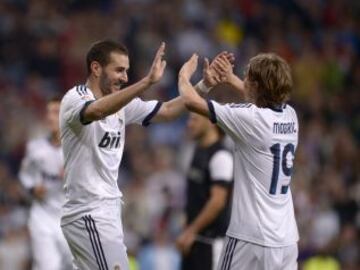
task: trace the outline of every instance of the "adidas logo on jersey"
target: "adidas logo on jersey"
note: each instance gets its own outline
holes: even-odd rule
[[[119,132],[116,133],[118,134],[111,134],[110,136],[110,132],[105,132],[105,133],[100,142],[98,145],[99,147],[104,148],[119,148],[120,146],[121,133]]]

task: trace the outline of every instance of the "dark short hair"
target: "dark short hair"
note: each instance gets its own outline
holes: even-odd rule
[[[128,50],[123,44],[110,40],[102,40],[94,43],[89,50],[86,56],[86,57],[87,72],[89,76],[91,73],[91,64],[94,60],[95,61],[99,62],[102,67],[106,66],[110,61],[110,55],[112,52],[116,52],[127,56],[129,55]]]
[[[247,74],[248,81],[257,83],[257,101],[261,106],[268,107],[281,105],[289,99],[293,84],[290,67],[284,59],[273,53],[263,53],[251,58],[249,64]]]

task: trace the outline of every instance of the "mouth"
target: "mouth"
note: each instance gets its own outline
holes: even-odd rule
[[[121,90],[122,86],[122,84],[115,84],[113,88],[114,88],[115,91],[117,91]]]

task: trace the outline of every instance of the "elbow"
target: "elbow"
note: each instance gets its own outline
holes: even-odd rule
[[[163,103],[163,104],[158,114],[161,119],[162,122],[169,122],[175,119],[176,117],[170,107],[167,103]]]
[[[196,102],[190,99],[184,99],[184,104],[187,110],[192,111],[192,112],[196,111],[197,107]]]
[[[220,212],[225,208],[226,204],[226,199],[222,198],[213,198],[213,200],[212,207],[214,212],[218,213]]]
[[[90,106],[85,110],[84,115],[84,119],[87,121],[94,121],[99,120],[105,117],[106,116],[103,110],[102,110],[96,106]]]
[[[226,205],[226,201],[224,200],[220,201],[216,204],[216,207],[215,207],[218,212],[222,211],[225,207]]]

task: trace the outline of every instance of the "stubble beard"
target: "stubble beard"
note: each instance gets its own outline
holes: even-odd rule
[[[100,77],[99,82],[100,89],[103,95],[104,96],[108,95],[112,93],[111,88],[111,83],[106,73],[102,73]]]

